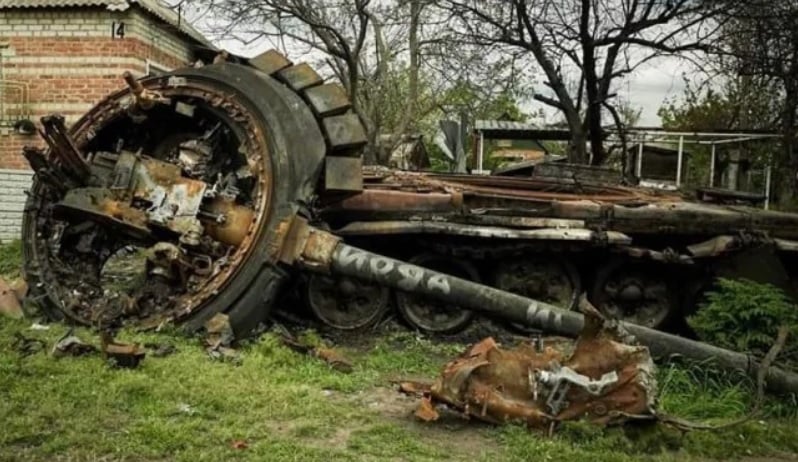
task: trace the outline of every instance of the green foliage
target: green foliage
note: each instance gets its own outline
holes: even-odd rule
[[[22,244],[20,240],[14,240],[9,243],[0,245],[0,276],[11,279],[19,276],[22,263]]]
[[[798,309],[780,289],[768,284],[761,284],[746,280],[718,279],[718,289],[707,294],[707,302],[703,304],[696,314],[688,318],[688,323],[702,339],[718,346],[741,351],[750,351],[760,355],[765,353],[774,343],[778,329],[781,325],[789,325],[793,335],[798,331]]]
[[[735,79],[729,79],[717,86],[702,85],[697,87],[685,78],[685,92],[677,99],[668,101],[658,110],[664,128],[675,131],[708,132],[723,130],[779,130],[775,116],[778,112],[778,93],[773,87],[772,82],[746,76],[741,76]],[[781,180],[780,171],[777,166],[782,165],[780,140],[767,139],[743,144],[722,144],[717,146],[718,173],[722,167],[726,153],[730,150],[740,150],[742,155],[753,161],[754,169],[761,169],[772,159],[777,167],[773,180],[775,185]],[[711,147],[707,145],[687,144],[686,149],[692,154],[687,160],[688,175],[684,180],[688,187],[707,186],[709,182]],[[761,192],[764,185],[764,174],[753,177],[751,184],[737,185],[742,189],[752,192]]]

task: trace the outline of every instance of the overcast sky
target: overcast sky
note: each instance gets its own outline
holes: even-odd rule
[[[660,126],[660,119],[657,115],[658,110],[666,99],[681,96],[685,88],[683,73],[689,72],[689,67],[677,60],[669,58],[663,58],[641,69],[623,83],[619,93],[624,99],[631,102],[634,106],[642,109],[641,119],[638,125],[647,126]]]

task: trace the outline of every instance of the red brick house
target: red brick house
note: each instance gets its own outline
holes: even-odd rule
[[[24,145],[40,144],[38,136],[30,130],[30,121],[37,123],[42,115],[55,112],[64,115],[69,125],[107,94],[123,86],[121,75],[127,70],[138,76],[166,71],[193,62],[202,51],[214,47],[176,12],[158,0],[0,0],[0,241],[18,236],[24,191],[30,181],[30,173],[20,151]]]

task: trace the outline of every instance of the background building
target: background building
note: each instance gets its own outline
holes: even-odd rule
[[[192,63],[200,52],[213,48],[204,37],[181,18],[178,13],[156,0],[0,0],[0,242],[18,237],[25,197],[24,190],[30,185],[31,173],[21,153],[23,146],[42,144],[31,122],[37,125],[40,117],[52,112],[64,115],[69,125],[105,96],[123,85],[121,75],[127,70],[138,76],[166,71]]]

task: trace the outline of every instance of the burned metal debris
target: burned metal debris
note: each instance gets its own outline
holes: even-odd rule
[[[2,315],[18,319],[23,317],[22,300],[25,294],[21,294],[19,290],[14,290],[14,287],[2,278],[0,278],[0,315]]]
[[[113,338],[110,333],[104,332],[101,337],[101,349],[103,356],[109,364],[115,367],[128,368],[137,368],[147,354],[141,344],[135,343],[126,343],[120,342]]]
[[[229,316],[222,314],[217,314],[205,323],[205,332],[204,343],[206,351],[211,359],[227,362],[235,364],[240,364],[241,358],[237,350],[232,347],[235,340],[235,335],[229,321]]]
[[[257,160],[266,149],[261,131],[253,125],[244,107],[196,81],[158,81],[146,86],[126,75],[131,91],[114,94],[68,132],[61,117],[53,116],[42,118],[43,136],[50,149],[46,152],[27,148],[26,155],[37,174],[28,229],[40,237],[30,252],[34,260],[28,262],[28,277],[48,281],[44,302],[52,303],[69,318],[86,323],[115,326],[130,318],[140,324],[156,325],[167,320],[186,317],[224,285],[226,280],[239,269],[235,264],[252,244],[253,229],[267,203],[268,168]],[[118,284],[104,277],[119,265],[122,256],[134,254],[146,256],[146,265],[129,258],[127,284]]]
[[[468,416],[494,424],[521,423],[531,427],[544,427],[551,423],[569,420],[586,420],[599,424],[619,424],[629,416],[654,418],[654,405],[657,394],[653,361],[646,347],[628,344],[628,335],[619,334],[618,326],[607,322],[594,310],[587,315],[584,329],[575,342],[563,339],[546,342],[543,346],[526,343],[511,349],[503,349],[490,337],[473,345],[459,357],[445,365],[441,376],[432,384],[407,383],[400,385],[400,391],[423,396],[415,416],[424,421],[438,420],[439,414],[435,406],[442,404],[458,410]]]
[[[354,369],[354,364],[336,349],[323,345],[303,341],[290,334],[285,329],[281,329],[280,340],[283,345],[299,353],[308,355],[317,358],[326,363],[332,368],[340,372],[351,373]]]

